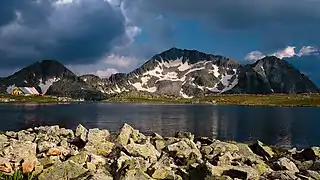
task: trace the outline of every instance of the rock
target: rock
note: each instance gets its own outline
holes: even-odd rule
[[[29,141],[33,142],[35,140],[36,136],[36,135],[27,131],[19,131],[18,134],[18,140],[23,141]]]
[[[41,165],[45,168],[47,168],[53,165],[54,164],[61,163],[60,158],[57,156],[46,156],[46,157],[38,159]]]
[[[101,142],[96,144],[89,144],[85,146],[85,150],[91,153],[93,153],[99,155],[107,156],[111,153],[114,146],[115,146],[114,143],[113,143],[106,141],[105,142]]]
[[[57,147],[56,146],[57,144],[52,142],[42,141],[43,142],[39,142],[37,146],[38,150],[38,152],[41,152],[39,153],[47,151],[51,148]]]
[[[113,180],[113,178],[111,174],[106,170],[104,170],[98,169],[93,175],[88,178],[88,180]]]
[[[87,140],[87,135],[88,131],[83,125],[79,124],[76,129],[76,131],[75,136],[82,140],[84,142],[88,141]]]
[[[262,157],[263,157],[268,160],[269,159],[273,157],[274,155],[274,153],[270,147],[264,145],[262,142],[258,141],[256,143],[250,146],[250,147],[254,153]]]
[[[174,152],[175,154],[175,156],[183,158],[188,158],[191,153],[193,153],[198,157],[196,158],[201,159],[202,156],[200,151],[197,148],[194,142],[191,141],[187,139],[180,141],[176,143],[172,144],[167,147],[169,152]]]
[[[177,132],[175,135],[175,137],[181,139],[182,138],[186,138],[192,141],[194,141],[194,135],[190,132]]]
[[[7,136],[2,134],[0,134],[0,143],[3,142],[7,142],[8,140]]]
[[[277,166],[282,170],[288,170],[294,172],[299,172],[299,170],[294,163],[287,158],[285,157],[281,157],[283,158],[278,159],[276,163]]]
[[[4,157],[8,158],[16,162],[20,162],[22,160],[36,159],[36,144],[29,141],[20,141],[14,140],[10,142],[10,146],[4,148],[3,151]]]
[[[89,129],[88,136],[88,142],[93,143],[91,144],[95,144],[101,142],[105,142],[109,136],[110,134],[108,130],[100,130],[97,128],[93,129]]]
[[[182,180],[182,178],[180,176],[176,175],[174,171],[171,168],[167,167],[161,167],[163,168],[159,168],[154,171],[152,175],[152,178],[156,179],[167,180],[176,180],[180,179]]]
[[[59,136],[67,139],[68,140],[73,140],[75,136],[73,131],[70,129],[61,128],[59,131]]]
[[[157,133],[153,133],[151,136],[153,140],[164,140],[164,138],[162,136]]]
[[[234,144],[223,142],[216,140],[218,141],[216,141],[212,144],[209,146],[212,147],[213,151],[212,152],[213,156],[216,156],[222,153],[229,152],[232,154],[234,154],[234,153],[239,151],[239,147]]]
[[[38,179],[41,180],[45,180],[49,179],[53,180],[72,179],[78,179],[83,178],[88,176],[89,174],[88,170],[87,170],[78,164],[74,162],[69,160],[62,163],[58,163],[46,169],[39,175]]]
[[[310,169],[313,165],[313,161],[311,160],[307,161],[299,162],[301,161],[295,161],[296,166],[297,166],[300,171],[304,171]]]
[[[211,146],[205,145],[207,146],[202,146],[200,151],[201,151],[202,154],[206,156],[206,155],[210,155],[212,151],[213,150]]]
[[[82,165],[84,165],[86,162],[88,158],[88,156],[87,152],[80,152],[78,155],[72,156],[68,159],[71,160],[76,163]]]
[[[320,148],[318,147],[310,147],[312,148],[307,148],[305,149],[301,152],[296,155],[298,156],[294,156],[298,159],[302,159],[307,161],[309,160],[313,160],[313,161],[320,158]]]
[[[267,177],[269,179],[274,179],[289,180],[297,179],[297,177],[296,177],[294,172],[288,171],[274,171],[270,173]]]
[[[139,130],[136,130],[129,125],[125,123],[121,129],[120,128],[120,132],[117,138],[117,142],[121,144],[120,145],[124,146],[128,144],[130,137],[136,143],[140,143],[146,140],[146,136],[140,133],[139,134]]]
[[[152,180],[152,179],[149,175],[138,169],[133,169],[135,170],[128,170],[125,175],[123,179],[122,177],[122,180]]]
[[[148,142],[145,144],[138,144],[131,142],[131,143],[125,146],[124,147],[124,148],[130,155],[135,156],[139,156],[144,158],[146,159],[150,159],[152,163],[153,162],[158,161],[156,160],[160,157],[160,153],[157,150],[152,144]]]
[[[10,160],[9,159],[0,157],[0,175],[1,173],[1,172],[8,173],[12,173],[13,171],[12,167],[10,163]]]
[[[217,165],[220,166],[227,165],[231,165],[231,163],[234,158],[231,154],[230,152],[224,152],[226,153],[222,153],[224,154],[218,157]]]
[[[305,171],[305,175],[314,179],[319,180],[320,179],[320,175],[317,171],[307,170]]]
[[[51,148],[47,151],[46,155],[49,156],[59,156],[61,153],[60,149],[56,148]]]
[[[155,143],[154,144],[156,148],[159,152],[163,152],[162,151],[166,146],[166,144],[164,140],[155,140]]]
[[[117,163],[117,167],[118,167],[117,171],[121,170],[122,169],[128,169],[130,170],[135,169],[139,169],[143,171],[144,172],[146,172],[150,165],[150,163],[143,158],[141,157],[131,157],[122,152],[121,151],[121,155],[119,159],[118,157]]]
[[[27,160],[22,163],[22,172],[26,174],[26,173],[30,173],[34,170],[36,161],[35,159],[31,160]]]
[[[256,170],[251,167],[247,166],[233,166],[229,165],[221,166],[214,166],[207,162],[206,165],[210,174],[208,175],[219,176],[224,176],[222,175],[228,176],[232,178],[249,179],[259,179],[260,175],[259,174]]]

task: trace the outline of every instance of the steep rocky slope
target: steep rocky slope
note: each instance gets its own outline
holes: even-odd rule
[[[142,91],[152,93],[166,94],[186,97],[186,98],[208,94],[225,93],[260,93],[264,94],[269,93],[293,93],[318,92],[316,85],[306,76],[302,74],[295,68],[287,62],[274,57],[266,57],[250,65],[241,65],[237,62],[229,58],[207,54],[193,50],[184,50],[173,48],[153,57],[139,68],[126,75],[122,75],[122,79],[115,81],[104,90],[107,93],[111,94],[132,91]]]

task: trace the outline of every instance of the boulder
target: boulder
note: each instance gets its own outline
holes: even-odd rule
[[[280,168],[282,170],[288,170],[292,172],[299,172],[299,169],[297,167],[292,161],[285,157],[283,157],[279,159],[276,162],[276,166]]]
[[[129,142],[131,143],[125,146],[124,147],[124,148],[130,155],[135,156],[139,156],[144,158],[145,159],[150,159],[151,162],[155,162],[160,157],[160,153],[157,150],[152,144],[148,142],[144,144],[137,144],[133,142]]]
[[[143,170],[138,169],[134,169],[132,170],[128,170],[125,174],[125,176],[121,179],[124,180],[152,180],[152,178],[147,174],[142,171]]]
[[[68,159],[78,164],[83,165],[85,164],[88,158],[88,156],[87,152],[80,152],[80,153],[74,156],[72,156]]]
[[[60,163],[61,163],[60,158],[57,156],[48,156],[38,159],[41,165],[45,168],[47,168],[53,165],[53,164]]]
[[[139,130],[135,130],[134,128],[129,125],[125,123],[122,128],[121,128],[116,141],[121,145],[124,146],[128,144],[130,138],[136,143],[141,143],[147,139],[146,136],[141,133],[139,133]]]
[[[175,137],[181,139],[182,138],[186,138],[192,141],[194,141],[194,135],[190,132],[177,132],[175,135]]]
[[[304,174],[307,176],[317,180],[320,179],[320,175],[317,171],[307,170],[306,170]]]
[[[258,141],[256,143],[251,145],[250,147],[253,152],[258,155],[268,160],[269,159],[273,157],[275,153],[273,152],[271,148],[263,144],[262,142]]]
[[[34,168],[35,168],[36,160],[37,159],[30,159],[32,160],[27,160],[22,163],[22,172],[26,174],[26,173],[30,173],[33,172]]]
[[[39,142],[37,146],[38,150],[38,152],[41,152],[39,153],[47,151],[52,148],[56,147],[57,145],[56,143],[45,141],[41,141],[43,142]]]
[[[267,177],[269,179],[274,179],[289,180],[297,179],[297,178],[294,172],[289,171],[285,170],[286,171],[274,171],[270,173]]]
[[[11,164],[9,159],[0,157],[0,175],[1,173],[1,172],[8,173],[12,173],[13,171]]]
[[[167,167],[160,167],[162,168],[158,168],[153,172],[152,177],[152,178],[162,180],[178,180],[182,179],[180,176],[175,174],[175,170],[174,172],[171,168]]]
[[[213,150],[212,152],[213,156],[214,156],[218,155],[222,153],[229,152],[232,154],[233,154],[239,151],[238,145],[237,147],[236,145],[231,143],[223,142],[216,140],[215,142],[210,145],[210,148],[211,146]]]
[[[29,141],[20,141],[14,140],[10,142],[10,146],[6,147],[3,149],[3,153],[4,157],[8,158],[16,162],[20,162],[22,160],[32,160],[36,159],[36,144]]]
[[[39,175],[38,179],[41,180],[46,180],[50,179],[53,180],[72,179],[80,179],[88,176],[89,174],[88,170],[84,168],[80,165],[72,161],[69,160],[61,163],[57,163],[50,167],[46,169]]]
[[[89,129],[88,136],[88,142],[93,144],[97,144],[98,143],[107,141],[107,139],[110,135],[109,131],[107,130],[101,130],[97,128],[93,129]]]
[[[87,135],[88,131],[83,125],[79,124],[76,129],[75,137],[76,136],[77,137],[84,142],[88,141],[87,140]]]
[[[122,152],[121,151],[121,156],[118,158],[117,163],[117,171],[124,169],[128,169],[130,170],[135,169],[139,169],[143,171],[144,172],[146,172],[150,165],[152,164],[148,162],[148,161],[141,157],[131,157]]]
[[[87,144],[84,149],[88,152],[95,154],[104,156],[108,156],[112,151],[112,150],[114,147],[115,146],[114,143],[106,141],[104,142],[102,142],[94,144],[87,143]]]
[[[201,159],[202,156],[200,151],[197,148],[194,142],[191,141],[187,139],[185,139],[173,144],[172,144],[167,147],[169,152],[175,153],[175,156],[181,158],[189,158],[189,156],[192,152],[193,153],[198,157],[196,158]]]
[[[72,140],[75,138],[74,132],[70,129],[61,128],[58,133],[61,138],[66,138],[66,139],[71,141]]]
[[[313,161],[320,158],[320,148],[318,147],[310,147],[312,148],[307,148],[302,151],[302,152],[296,154],[298,155],[294,156],[296,159],[300,159],[308,161],[309,160],[313,160]]]

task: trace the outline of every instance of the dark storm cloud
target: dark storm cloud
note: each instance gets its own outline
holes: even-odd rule
[[[296,42],[297,45],[310,44],[315,44],[319,42],[320,38],[319,34],[320,30],[320,0],[239,0],[235,1],[229,0],[154,0],[143,0],[143,10],[167,14],[184,18],[193,19],[204,22],[203,23],[207,26],[225,31],[250,32],[257,38],[262,39],[265,46],[276,49]]]
[[[107,1],[101,0],[77,0],[72,3],[63,5],[58,5],[55,0],[2,0],[0,3],[0,68],[20,67],[38,60],[45,59],[57,59],[63,63],[68,64],[88,64],[93,63],[106,53],[113,47],[115,42],[125,34],[124,18],[122,14],[119,10],[112,7]]]

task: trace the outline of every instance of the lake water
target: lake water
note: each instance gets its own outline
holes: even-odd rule
[[[312,145],[320,145],[320,109],[315,107],[260,107],[226,106],[194,105],[161,105],[139,104],[113,103],[86,103],[82,104],[62,104],[40,105],[34,104],[0,105],[0,131],[13,130],[18,130],[43,125],[59,125],[63,127],[75,129],[79,122],[88,128],[104,128],[112,131],[116,131],[126,122],[145,133],[156,132],[165,136],[170,136],[174,135],[176,131],[189,131],[198,136],[208,136],[223,140],[232,140],[244,142],[250,141],[258,139],[268,144],[277,145],[287,147],[295,146],[302,147]]]

